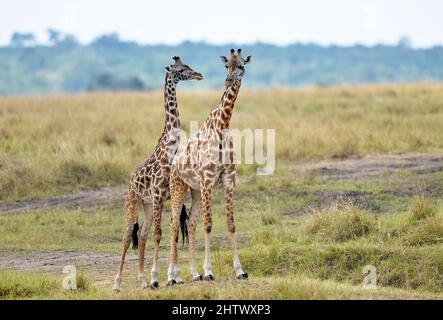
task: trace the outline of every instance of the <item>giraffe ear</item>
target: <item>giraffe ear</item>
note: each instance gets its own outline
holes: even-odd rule
[[[228,59],[224,56],[220,56],[220,61],[221,59],[222,63],[227,64],[228,63]]]
[[[244,64],[246,64],[250,63],[253,59],[253,57],[252,56],[248,56],[245,60],[244,58]]]
[[[165,67],[165,70],[168,72],[172,71],[171,70],[171,68],[169,67]]]

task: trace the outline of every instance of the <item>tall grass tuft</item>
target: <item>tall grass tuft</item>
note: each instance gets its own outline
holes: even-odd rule
[[[413,219],[416,220],[423,220],[430,217],[434,217],[436,215],[437,211],[437,207],[435,201],[423,195],[419,195],[421,196],[416,196],[412,199],[410,207],[410,211]]]
[[[375,230],[377,226],[375,216],[369,213],[361,211],[360,209],[350,204],[345,204],[328,208],[312,215],[306,223],[301,231],[302,235],[305,235],[305,239],[314,240],[324,242],[331,242],[335,243],[344,242],[357,239],[366,235]]]

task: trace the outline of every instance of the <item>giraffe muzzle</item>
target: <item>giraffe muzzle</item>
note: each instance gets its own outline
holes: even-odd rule
[[[199,81],[204,79],[203,75],[199,73],[195,73],[194,76],[196,80],[200,80]]]

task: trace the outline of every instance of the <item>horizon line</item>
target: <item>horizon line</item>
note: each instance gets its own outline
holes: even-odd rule
[[[187,44],[197,44],[217,47],[240,46],[248,46],[263,45],[272,46],[280,48],[285,48],[298,45],[303,46],[315,46],[323,48],[330,48],[335,47],[342,48],[363,47],[367,48],[384,47],[400,47],[402,46],[401,42],[403,38],[410,39],[409,37],[400,37],[397,43],[389,43],[381,41],[374,43],[355,42],[351,44],[343,44],[331,42],[327,44],[313,41],[303,41],[299,40],[285,44],[281,44],[269,41],[257,40],[253,42],[245,42],[241,43],[237,42],[229,42],[219,43],[206,40],[196,40],[186,39],[176,43],[160,42],[142,42],[134,40],[127,40],[119,37],[118,33],[110,32],[112,33],[104,33],[96,37],[90,41],[80,41],[75,35],[67,33],[62,35],[69,36],[74,36],[79,46],[88,46],[93,44],[97,40],[102,37],[116,35],[118,36],[117,40],[121,43],[131,44],[135,44],[141,47],[148,46],[154,46],[177,47]],[[15,47],[10,43],[0,43],[0,48],[24,48],[47,47],[55,46],[48,40],[45,41],[36,41],[35,44],[21,47]],[[426,46],[416,46],[411,42],[404,48],[414,50],[423,50],[443,47],[443,43],[437,43]],[[33,32],[18,32],[24,34]]]

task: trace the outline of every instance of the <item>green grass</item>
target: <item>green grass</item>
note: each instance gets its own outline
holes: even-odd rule
[[[377,268],[378,284],[381,288],[395,288],[405,290],[410,294],[428,293],[432,294],[443,294],[443,211],[438,207],[436,214],[419,220],[414,218],[413,211],[385,216],[376,216],[347,204],[316,212],[306,217],[285,217],[272,212],[273,206],[264,202],[263,206],[268,212],[255,214],[239,212],[237,219],[240,255],[245,270],[251,275],[252,284],[244,285],[232,283],[233,289],[243,293],[242,298],[269,298],[273,296],[269,291],[259,294],[250,291],[266,287],[266,283],[272,282],[271,292],[284,284],[287,278],[286,289],[276,297],[289,298],[300,297],[302,288],[297,282],[305,278],[304,284],[309,287],[320,280],[341,283],[350,290],[349,295],[339,290],[329,297],[349,298],[355,293],[363,298],[368,296],[357,290],[364,278],[362,271],[366,265],[373,265]],[[0,216],[0,235],[1,251],[27,250],[32,251],[75,250],[120,253],[120,239],[123,226],[122,216],[116,211],[103,209],[102,211],[33,213],[11,217]],[[216,214],[214,225],[212,249],[215,277],[223,282],[232,280],[232,258],[228,243],[220,239],[226,235],[223,215]],[[172,291],[163,290],[156,293],[139,293],[127,288],[121,298],[141,298],[145,297],[172,298],[202,297],[213,298],[234,298],[224,286],[195,286],[191,285],[191,289]],[[168,257],[168,218],[164,217],[163,222],[165,230],[160,255]],[[327,297],[329,290],[322,294],[308,291],[305,297]],[[199,232],[198,258],[202,259],[202,232]],[[86,276],[95,277],[94,268],[81,270]],[[166,265],[160,265],[161,281],[165,281]],[[187,249],[180,248],[182,262],[187,259]],[[190,278],[184,261],[182,269],[185,279]],[[115,270],[111,268],[105,271],[111,281]],[[124,276],[135,281],[132,273],[128,270]],[[84,287],[90,289],[92,281]],[[106,295],[106,290],[102,292],[108,298],[116,298]],[[190,291],[185,294],[180,291]]]
[[[7,299],[30,298],[34,296],[47,295],[51,293],[51,291],[56,290],[61,286],[61,283],[50,277],[41,275],[38,276],[22,273],[0,270],[0,299]]]
[[[360,286],[354,286],[347,283],[340,283],[333,281],[323,281],[302,276],[270,277],[257,277],[246,281],[226,280],[209,283],[191,283],[181,286],[170,288],[163,288],[156,290],[143,290],[139,289],[127,290],[117,293],[107,289],[92,287],[76,290],[66,290],[62,288],[61,279],[49,276],[0,271],[0,299],[59,299],[63,300],[72,299],[109,299],[113,300],[128,299],[177,299],[181,300],[202,299],[212,299],[225,300],[242,298],[243,299],[287,299],[384,299],[443,299],[442,295],[426,292],[413,292],[405,290],[388,288],[379,288],[375,290],[364,289]]]

